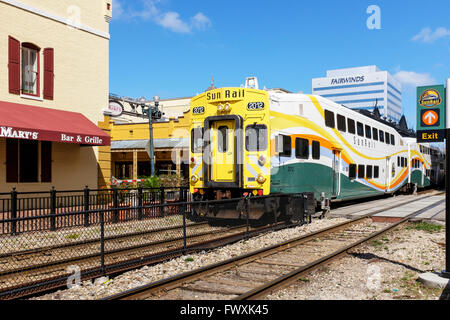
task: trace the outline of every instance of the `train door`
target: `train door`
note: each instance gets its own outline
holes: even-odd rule
[[[335,198],[339,195],[340,191],[340,174],[341,158],[341,154],[339,150],[333,150],[333,155],[332,172],[333,178],[332,193],[332,197]]]
[[[211,124],[211,136],[212,146],[211,150],[212,154],[211,171],[211,180],[215,182],[235,182],[236,177],[235,166],[235,120],[225,120],[223,121],[216,121]]]
[[[391,170],[392,162],[390,157],[387,157],[386,160],[386,170],[385,174],[386,182],[386,192],[390,189],[391,179]]]

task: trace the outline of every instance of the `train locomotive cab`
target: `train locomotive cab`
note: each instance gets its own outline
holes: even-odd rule
[[[270,194],[270,163],[269,102],[268,92],[250,88],[221,88],[208,91],[192,99],[191,104],[192,125],[191,130],[190,173],[190,191],[196,201],[209,200],[220,200],[241,198],[246,196],[259,197]],[[218,204],[196,205],[194,209],[195,213],[199,216],[220,219],[238,219],[247,214],[242,199],[239,203],[232,201]],[[261,201],[252,201],[249,209],[250,219],[259,219],[269,210],[273,215],[276,205],[270,202],[275,200],[261,198]]]

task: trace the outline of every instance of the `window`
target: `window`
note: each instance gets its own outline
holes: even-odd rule
[[[372,134],[371,130],[372,131],[370,126],[366,125],[365,128],[366,138],[371,139],[371,132]]]
[[[373,167],[371,165],[367,165],[366,170],[366,178],[368,179],[372,179],[372,171]]]
[[[218,138],[218,150],[220,153],[224,153],[228,151],[228,127],[226,126],[220,126],[217,133],[218,135],[217,140]]]
[[[320,158],[320,142],[316,141],[312,141],[312,158],[315,160],[319,160]]]
[[[338,130],[344,132],[346,132],[346,118],[343,116],[338,114],[337,116],[337,120]]]
[[[379,131],[379,140],[380,142],[384,142],[384,131],[380,130]]]
[[[22,44],[21,75],[22,82],[21,83],[21,93],[29,95],[39,96],[39,49],[33,45],[24,43]]]
[[[326,126],[331,128],[335,128],[335,124],[334,113],[330,111],[326,110],[325,111],[325,124]]]
[[[296,158],[303,159],[308,159],[309,157],[309,141],[306,139],[300,138],[296,138],[295,143],[295,148]]]
[[[401,167],[401,161],[400,157],[397,157],[397,166],[400,167]]]
[[[385,140],[386,144],[390,144],[390,134],[387,132],[385,132]]]
[[[355,134],[356,130],[355,132],[355,121],[353,119],[347,118],[348,132],[354,134]]]
[[[290,157],[292,153],[291,137],[289,136],[283,135],[278,136],[281,137],[282,151],[279,155],[281,156]],[[277,145],[279,140],[277,138],[276,143]],[[278,148],[277,149],[278,151]]]
[[[357,134],[360,136],[364,137],[364,133],[363,124],[359,122],[357,122]]]
[[[372,128],[372,138],[376,141],[378,141],[378,130],[376,128]]]
[[[201,153],[203,149],[204,145],[203,135],[204,133],[204,129],[199,127],[191,130],[191,152],[194,153]]]
[[[349,167],[349,179],[355,179],[357,174],[357,168],[356,164],[350,164]]]
[[[365,176],[365,166],[363,165],[358,165],[358,178],[364,178]]]
[[[391,145],[395,145],[395,138],[393,134],[391,134],[390,137],[391,138],[390,141]]]
[[[250,125],[246,127],[246,147],[247,151],[265,151],[267,148],[267,129],[266,125],[258,125],[254,124],[256,125]]]
[[[11,183],[16,183],[51,182],[51,163],[52,153],[51,142],[41,142],[33,140],[26,140],[6,139],[6,169],[7,173],[6,182]],[[40,162],[39,159],[39,148],[41,152]],[[41,175],[41,179],[39,179],[39,170]],[[40,171],[39,168],[39,161],[40,163]]]
[[[374,166],[374,178],[379,178],[379,166]]]

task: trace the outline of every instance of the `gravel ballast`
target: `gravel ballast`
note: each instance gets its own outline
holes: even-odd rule
[[[271,295],[268,299],[293,300],[324,299],[438,299],[443,290],[426,288],[415,280],[420,272],[444,269],[445,249],[442,245],[446,241],[444,228],[432,232],[415,229],[416,224],[410,224],[405,227],[400,227],[374,241],[359,247],[346,256],[333,262],[328,266],[315,271],[301,279],[294,285]],[[273,232],[210,251],[181,257],[162,263],[127,272],[112,279],[99,279],[95,282],[86,281],[75,287],[33,298],[39,300],[90,300],[99,299],[175,275],[241,255],[346,221],[345,217],[331,219],[315,220],[310,224],[299,227]]]

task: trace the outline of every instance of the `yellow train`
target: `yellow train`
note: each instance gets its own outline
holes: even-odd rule
[[[444,156],[439,150],[427,144],[418,144],[415,138],[402,135],[391,125],[350,109],[319,96],[262,90],[247,87],[243,88],[219,88],[205,92],[191,99],[190,185],[190,190],[195,200],[214,200],[238,198],[248,195],[259,197],[275,194],[280,195],[293,195],[310,194],[320,210],[327,211],[330,202],[392,193],[410,186],[424,187],[442,181]],[[281,200],[262,200],[259,209],[252,210],[251,219],[259,219],[270,210],[283,214],[287,202],[291,201],[288,197]],[[198,209],[199,215],[215,218],[240,218],[241,207],[217,207]]]

